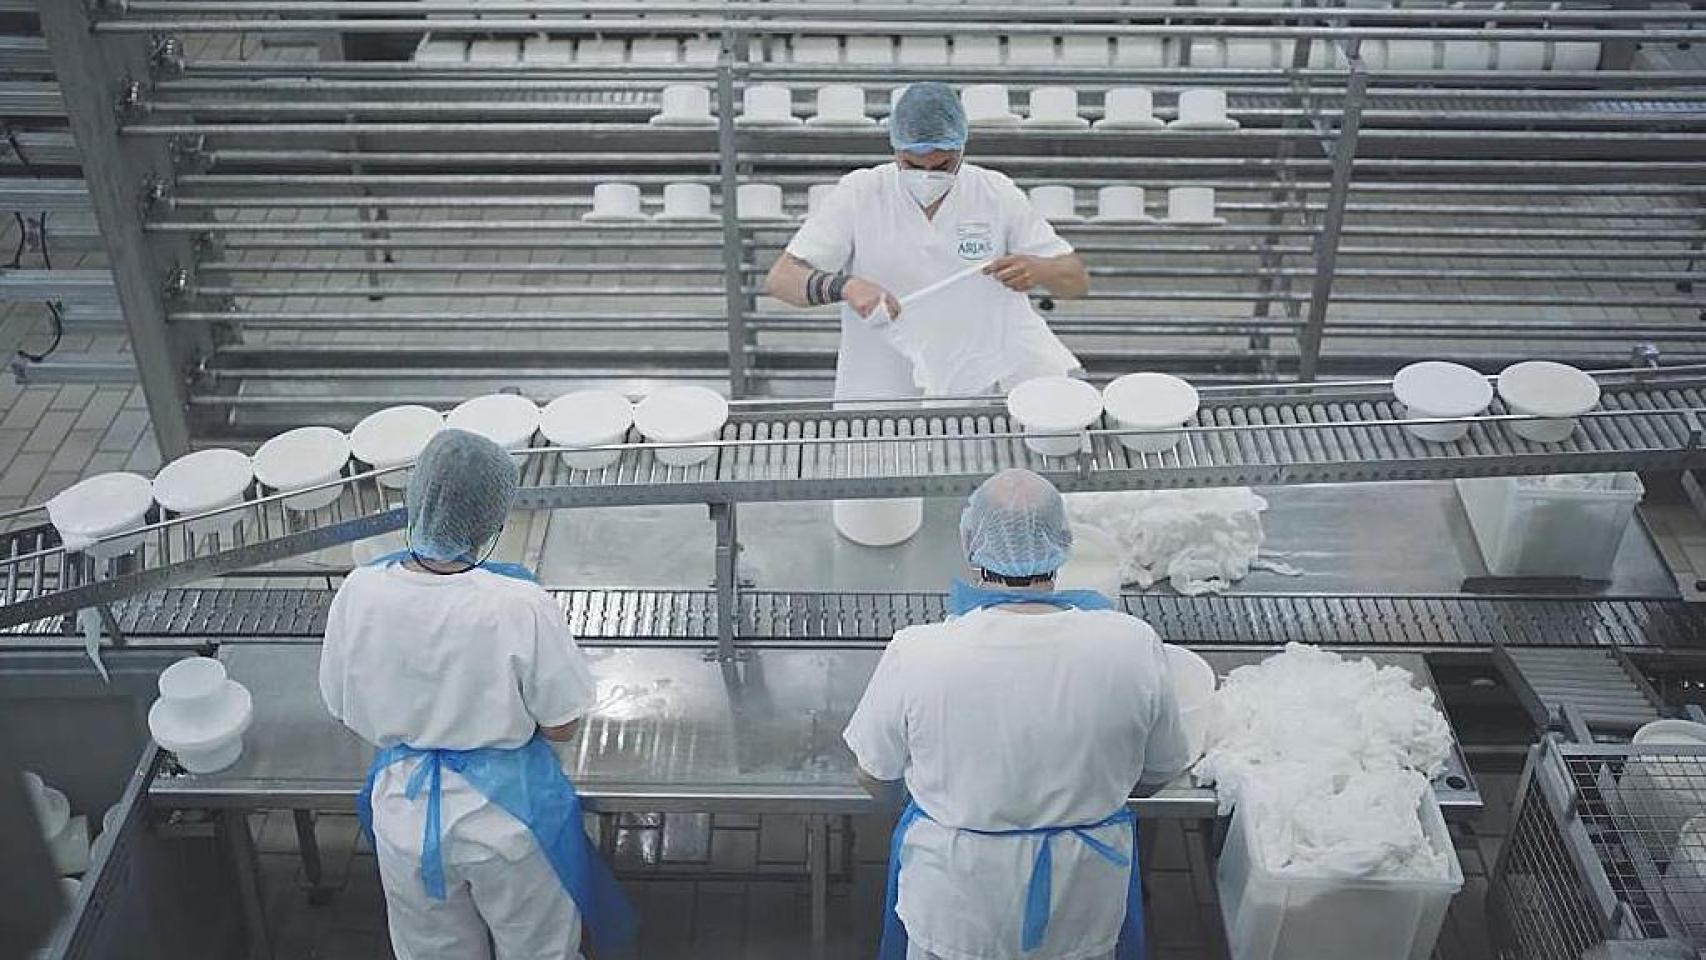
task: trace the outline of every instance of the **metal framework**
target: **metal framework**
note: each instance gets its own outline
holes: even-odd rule
[[[1602,409],[1581,419],[1577,433],[1559,445],[1534,445],[1508,432],[1508,423],[1523,419],[1500,408],[1471,420],[1469,436],[1455,445],[1434,445],[1414,438],[1404,427],[1441,421],[1407,420],[1394,407],[1387,381],[1209,389],[1204,407],[1173,450],[1154,454],[1131,452],[1119,439],[1128,432],[1104,423],[1082,432],[1078,454],[1046,458],[1029,450],[997,397],[929,409],[876,402],[861,410],[825,401],[754,401],[737,404],[735,414],[715,441],[661,446],[705,448],[711,454],[703,464],[670,467],[656,457],[657,444],[626,442],[616,465],[590,472],[568,468],[552,446],[526,449],[518,510],[688,502],[709,504],[717,528],[717,639],[721,655],[731,656],[738,631],[737,512],[740,502],[903,496],[963,496],[993,472],[1015,465],[1037,469],[1065,490],[1156,489],[1174,487],[1339,482],[1652,469],[1682,470],[1706,463],[1698,417],[1706,407],[1706,370],[1682,368],[1604,372]],[[0,626],[18,625],[384,533],[405,522],[400,493],[352,466],[348,476],[321,486],[341,490],[334,504],[305,514],[286,508],[290,494],[258,490],[242,505],[191,517],[162,517],[134,535],[141,543],[116,560],[97,562],[90,553],[67,553],[48,525],[10,539],[0,563]],[[197,537],[190,529],[223,519],[233,525],[226,533]],[[44,512],[38,505],[0,517],[27,522]]]
[[[1231,224],[1216,229],[1144,224],[1061,224],[1098,275],[1091,299],[1055,308],[1051,320],[1097,374],[1158,365],[1210,378],[1303,378],[1387,371],[1404,358],[1444,355],[1489,364],[1538,352],[1608,366],[1637,347],[1682,361],[1704,356],[1694,278],[1706,238],[1702,76],[1624,71],[1619,45],[1699,37],[1700,11],[1629,7],[1510,10],[1029,5],[995,22],[943,4],[537,4],[276,2],[257,20],[249,4],[184,0],[105,7],[91,25],[55,34],[65,59],[113,65],[100,95],[66,93],[74,113],[101,112],[100,143],[125,146],[98,207],[115,244],[133,216],[153,253],[148,286],[120,284],[123,301],[150,300],[172,335],[136,338],[151,396],[188,396],[188,413],[152,408],[196,437],[251,436],[309,420],[345,423],[398,396],[444,404],[495,385],[520,385],[543,400],[577,382],[659,377],[725,380],[734,396],[811,394],[832,360],[834,316],[780,311],[760,296],[761,275],[794,225],[740,219],[729,202],[707,223],[594,224],[579,219],[592,183],[704,181],[729,198],[742,183],[776,183],[793,193],[887,153],[880,131],[751,128],[735,122],[743,89],[754,83],[854,83],[878,94],[921,77],[1076,86],[1092,119],[1110,86],[1151,85],[1164,118],[1178,89],[1222,86],[1243,129],[1225,132],[977,130],[975,159],[1029,184],[1215,185]],[[337,56],[338,43],[458,36],[501,45],[540,34],[636,48],[634,62],[436,62]],[[992,65],[855,63],[852,38],[1036,38],[1091,51],[1090,59]],[[310,36],[324,41],[319,61],[236,60],[195,53],[199,36],[240,34]],[[685,81],[713,87],[718,125],[701,130],[649,126],[659,87]],[[640,41],[699,43],[715,45],[715,61],[639,63]],[[811,62],[797,40],[829,41],[835,62]],[[1457,44],[1479,44],[1480,65],[1447,64]],[[1268,64],[1229,67],[1234,49]],[[1134,43],[1159,59],[1125,57]]]

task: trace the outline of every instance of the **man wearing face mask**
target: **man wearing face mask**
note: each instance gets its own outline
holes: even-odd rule
[[[901,316],[900,298],[949,277],[976,263],[985,263],[984,272],[1014,291],[1027,292],[1039,287],[1060,298],[1082,297],[1090,285],[1084,264],[1007,176],[963,161],[968,121],[952,88],[939,82],[909,85],[894,107],[888,124],[894,161],[847,174],[796,234],[767,275],[769,294],[798,308],[839,302],[842,320],[835,389],[836,398],[903,397],[918,394],[911,363],[884,337],[881,326]],[[932,298],[933,309],[951,303],[957,292],[951,286]]]

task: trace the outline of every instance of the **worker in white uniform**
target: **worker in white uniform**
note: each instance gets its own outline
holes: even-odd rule
[[[1090,287],[1086,266],[1006,175],[965,162],[967,118],[952,88],[939,82],[910,85],[896,103],[888,122],[894,161],[846,174],[796,233],[767,276],[768,294],[796,307],[841,303],[841,332],[835,386],[837,400],[917,396],[912,363],[885,337],[881,327],[903,316],[901,299],[982,261],[985,272],[1013,290],[1027,292],[1040,287],[1059,299],[1082,296]],[[933,297],[933,310],[952,303],[957,291],[949,287]]]
[[[992,477],[973,494],[961,518],[961,537],[975,582],[956,582],[946,622],[903,629],[892,638],[844,734],[868,788],[881,799],[911,795],[893,835],[883,960],[1081,960],[1142,957],[1143,922],[1135,821],[1127,802],[1134,792],[1170,781],[1192,762],[1160,639],[1146,623],[1118,611],[1098,592],[1053,590],[1055,573],[1068,557],[1072,539],[1061,494],[1046,480],[1027,470],[1009,470]]]
[[[517,465],[496,443],[470,433],[446,429],[427,444],[405,491],[408,549],[352,571],[337,593],[329,613],[318,680],[330,714],[378,749],[357,807],[375,849],[387,903],[390,938],[397,960],[485,960],[494,946],[499,960],[566,960],[579,957],[583,917],[600,955],[608,956],[632,938],[633,916],[584,831],[579,798],[547,741],[568,741],[594,701],[595,683],[558,607],[524,568],[481,559],[500,532],[517,489]]]

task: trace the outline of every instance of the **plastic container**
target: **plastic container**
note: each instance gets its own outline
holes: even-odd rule
[[[350,434],[351,450],[356,459],[374,469],[385,469],[415,462],[434,435],[444,428],[445,420],[441,413],[428,407],[417,405],[401,405],[376,411],[359,422]],[[393,489],[405,488],[412,473],[412,468],[380,474],[376,481],[382,486]]]
[[[513,453],[527,447],[538,429],[541,415],[539,407],[531,399],[515,394],[490,394],[463,401],[446,416],[445,427],[471,432],[488,438],[505,450]]]
[[[1635,473],[1613,474],[1606,489],[1585,489],[1559,485],[1551,478],[1467,478],[1455,482],[1489,573],[1503,577],[1577,577],[1589,580],[1609,580],[1617,552],[1644,489]]]
[[[152,484],[147,478],[131,473],[116,472],[96,475],[79,482],[50,499],[46,505],[49,518],[65,542],[68,550],[84,552],[97,559],[108,559],[129,553],[142,543],[143,535],[121,536],[126,532],[140,529],[145,525],[147,512],[154,503]]]
[[[1696,774],[1698,759],[1694,757],[1668,757],[1662,751],[1669,746],[1696,750],[1706,748],[1706,724],[1678,719],[1660,719],[1638,728],[1631,741],[1634,746],[1657,750],[1655,755],[1632,757],[1625,765],[1616,795],[1622,802],[1626,814],[1633,819],[1650,858],[1661,861],[1670,859],[1685,838],[1688,822],[1706,810],[1706,787]]]
[[[1394,396],[1404,408],[1406,419],[1456,418],[1476,417],[1484,414],[1492,400],[1494,391],[1488,379],[1473,369],[1460,364],[1438,361],[1426,361],[1407,366],[1399,371],[1393,381]],[[1467,434],[1470,423],[1406,424],[1406,431],[1424,440],[1443,443],[1456,441]]]
[[[148,722],[153,739],[163,748],[172,751],[189,773],[212,773],[230,766],[242,755],[242,736],[254,718],[252,700],[248,690],[227,677],[224,665],[210,658],[190,657],[172,664],[161,673],[157,684],[161,695],[149,709]]]
[[[1170,677],[1191,753],[1192,763],[1203,755],[1213,714],[1214,696],[1219,681],[1212,667],[1204,658],[1187,648],[1172,644],[1162,644],[1167,658]]]
[[[571,393],[557,398],[545,407],[541,416],[541,431],[552,446],[569,447],[596,447],[622,443],[634,419],[633,406],[625,396],[614,392],[593,390]],[[574,469],[585,470],[603,469],[619,461],[622,450],[561,453],[562,462]]]
[[[47,842],[56,873],[62,876],[85,873],[91,864],[91,837],[87,817],[82,814],[69,819],[60,831]]]
[[[1010,392],[1006,402],[1009,415],[1021,424],[1028,434],[1054,434],[1047,436],[1027,436],[1024,442],[1029,449],[1044,456],[1068,456],[1080,450],[1081,438],[1079,433],[1097,420],[1104,410],[1101,394],[1090,384],[1070,377],[1041,377],[1025,381]]]
[[[1601,389],[1592,377],[1577,368],[1549,361],[1527,361],[1507,367],[1498,377],[1498,392],[1512,414],[1549,418],[1544,420],[1508,421],[1506,425],[1519,437],[1537,443],[1558,443],[1568,438],[1577,426],[1576,418],[1592,410],[1600,403]]]
[[[1121,551],[1117,541],[1099,528],[1083,525],[1073,525],[1073,543],[1066,562],[1056,574],[1056,588],[1060,590],[1094,590],[1117,602],[1122,592]]]
[[[862,500],[836,500],[832,507],[833,522],[837,532],[852,542],[865,546],[882,547],[897,545],[911,538],[921,527],[923,520],[923,500],[918,497]]]
[[[1138,432],[1119,435],[1120,442],[1131,450],[1143,453],[1159,453],[1176,446],[1184,434],[1175,432],[1194,418],[1200,406],[1200,398],[1195,388],[1180,378],[1158,373],[1134,373],[1113,380],[1103,391],[1103,405],[1116,428]]]
[[[670,386],[654,391],[636,406],[634,413],[635,424],[649,442],[662,444],[699,443],[715,440],[728,418],[729,409],[727,401],[713,390],[697,386]],[[657,448],[654,453],[659,461],[669,466],[688,466],[705,462],[717,451],[715,447]]]
[[[1461,869],[1436,800],[1429,794],[1419,807],[1424,833],[1436,851],[1449,857],[1450,876],[1439,881],[1404,878],[1303,876],[1271,869],[1250,837],[1255,829],[1242,809],[1234,813],[1218,865],[1217,884],[1230,955],[1237,960],[1429,960],[1450,904],[1464,883]]]
[[[163,507],[178,516],[201,514],[241,504],[254,478],[254,463],[248,455],[230,449],[208,449],[191,453],[175,460],[161,469],[155,478],[153,488],[154,498]],[[192,535],[198,537],[211,533],[228,533],[235,530],[247,511],[231,510],[215,516],[189,522],[185,525]]]
[[[310,426],[291,430],[270,439],[254,454],[255,477],[267,487],[286,493],[335,481],[341,474],[350,457],[349,440],[340,430],[322,426]],[[302,512],[323,508],[335,502],[342,493],[342,486],[338,485],[286,498],[283,503],[286,508]]]
[[[1706,927],[1706,816],[1697,816],[1688,820],[1679,832],[1677,842],[1670,854],[1664,871],[1663,884],[1672,908],[1688,930],[1701,930]]]

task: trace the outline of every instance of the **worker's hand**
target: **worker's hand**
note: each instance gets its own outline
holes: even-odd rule
[[[854,276],[848,280],[843,289],[843,299],[856,314],[879,325],[899,318],[901,311],[899,300],[879,285]],[[886,321],[882,311],[877,310],[879,305],[886,307]]]
[[[997,280],[1010,289],[1019,292],[1026,292],[1043,282],[1044,258],[1028,255],[1006,255],[993,260],[985,266],[983,272]]]

